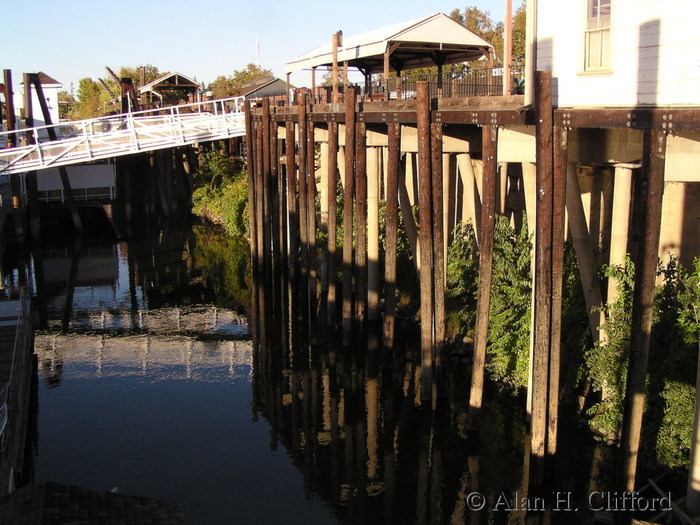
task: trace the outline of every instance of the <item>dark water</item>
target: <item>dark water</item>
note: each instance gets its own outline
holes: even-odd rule
[[[117,243],[109,240],[46,244],[34,260],[38,291],[36,306],[40,326],[34,343],[39,365],[38,438],[35,481],[45,480],[162,499],[182,505],[188,523],[517,523],[525,521],[527,507],[553,501],[552,492],[542,493],[528,487],[528,438],[523,396],[488,383],[479,432],[467,432],[468,394],[470,367],[468,353],[459,347],[448,350],[435,409],[422,401],[417,327],[401,323],[393,353],[383,349],[375,326],[349,348],[338,347],[338,334],[320,329],[316,321],[300,314],[295,294],[266,295],[266,289],[251,289],[247,245],[200,226],[159,232],[136,241]],[[593,522],[588,495],[610,487],[612,448],[593,441],[577,422],[563,419],[555,487],[566,498],[552,521]],[[251,297],[277,299],[276,305],[250,310]]]
[[[82,245],[45,246],[34,264],[41,265],[38,308],[43,325],[36,335],[35,348],[39,363],[38,440],[35,481],[54,481],[108,492],[116,486],[121,493],[158,498],[181,504],[188,523],[334,523],[333,510],[313,492],[305,493],[303,476],[283,445],[270,449],[270,423],[254,414],[251,382],[253,354],[239,293],[245,292],[245,272],[227,265],[235,258],[235,243],[200,229],[196,232],[163,233],[142,241],[125,243],[83,241]]]

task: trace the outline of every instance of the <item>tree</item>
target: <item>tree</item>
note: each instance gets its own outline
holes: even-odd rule
[[[86,77],[79,80],[77,95],[77,99],[73,107],[71,114],[71,118],[77,120],[90,118],[98,116],[103,113],[102,107],[103,103],[109,101],[109,97],[101,86],[91,78]]]
[[[512,28],[512,58],[514,63],[519,64],[524,64],[525,60],[526,32],[526,4],[524,1],[514,14]]]
[[[219,76],[210,86],[213,98],[224,98],[243,94],[241,91],[243,85],[258,80],[275,77],[272,70],[262,68],[250,62],[244,69],[235,70],[232,76]]]

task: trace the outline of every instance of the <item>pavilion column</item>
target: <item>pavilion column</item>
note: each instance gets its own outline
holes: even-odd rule
[[[398,48],[399,44],[397,41],[392,43],[388,43],[387,48],[384,54],[384,70],[383,74],[384,78],[385,96],[385,100],[389,100],[390,87],[389,85],[390,63],[390,58],[393,52]]]
[[[311,69],[312,92],[312,103],[316,103],[316,93],[317,95],[316,88],[316,66],[313,66]]]

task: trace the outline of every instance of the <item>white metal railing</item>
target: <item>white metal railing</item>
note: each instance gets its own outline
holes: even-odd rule
[[[0,175],[68,165],[73,163],[104,159],[136,152],[160,149],[202,141],[215,140],[245,135],[245,129],[243,109],[244,97],[228,98],[103,117],[4,132],[0,132],[0,148],[4,148],[10,141],[10,136],[14,136],[19,147],[0,149]],[[49,140],[49,129],[54,130],[57,140]]]
[[[10,392],[12,387],[16,393],[15,379],[19,373],[19,368],[22,362],[20,355],[20,351],[26,351],[29,345],[29,340],[32,335],[31,326],[31,306],[32,286],[29,276],[29,272],[25,270],[25,286],[21,288],[19,300],[20,306],[17,317],[16,328],[9,379],[7,383],[0,393],[0,438],[4,437],[4,433],[7,427],[9,412]]]

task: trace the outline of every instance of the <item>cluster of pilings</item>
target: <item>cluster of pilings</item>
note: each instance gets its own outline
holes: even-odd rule
[[[264,99],[260,109],[246,108],[252,262],[255,282],[265,282],[270,297],[255,297],[254,307],[262,316],[272,314],[262,310],[293,289],[307,320],[341,328],[343,343],[350,345],[353,334],[361,334],[367,321],[379,318],[379,278],[371,269],[378,263],[374,238],[376,222],[367,210],[375,197],[375,180],[368,185],[367,122],[385,123],[388,142],[385,185],[386,217],[383,318],[385,347],[391,349],[396,311],[396,261],[397,211],[400,200],[397,181],[401,170],[401,125],[416,126],[419,210],[417,259],[420,273],[421,395],[424,400],[436,399],[437,389],[434,377],[440,367],[445,335],[445,232],[443,228],[442,135],[445,123],[481,126],[481,157],[483,165],[479,241],[479,280],[470,401],[470,421],[478,420],[483,397],[498,176],[497,151],[500,125],[534,122],[536,145],[535,209],[531,377],[528,392],[528,406],[531,417],[531,479],[535,487],[544,483],[547,471],[545,458],[554,458],[557,443],[564,229],[566,194],[568,133],[573,128],[571,113],[556,114],[552,106],[551,73],[537,72],[534,109],[506,110],[463,107],[451,117],[433,106],[424,83],[418,83],[415,107],[398,102],[370,115],[349,90],[343,110],[335,104],[322,111],[308,106],[303,94],[297,106],[271,109]],[[665,133],[653,127],[645,130],[640,197],[645,207],[640,226],[630,357],[619,478],[622,489],[633,490],[639,438],[650,334],[654,277],[659,241]],[[343,253],[336,255],[335,192],[326,190],[328,242],[325,252],[317,257],[316,231],[322,217],[317,206],[317,170],[313,127],[321,125],[328,129],[327,185],[335,189],[339,174],[343,173]],[[344,157],[338,161],[338,135],[341,122],[344,129]],[[574,114],[575,119],[605,119],[605,114]],[[284,319],[281,315],[279,328],[285,330],[297,320]],[[336,281],[336,259],[341,255],[341,278]]]

